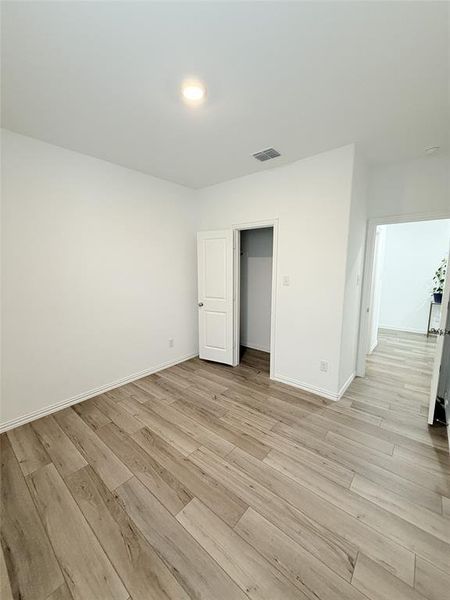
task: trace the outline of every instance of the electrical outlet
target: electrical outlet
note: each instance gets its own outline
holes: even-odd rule
[[[328,372],[328,369],[329,365],[328,361],[324,360],[323,360],[321,361],[320,362],[320,371],[323,372]]]
[[[170,348],[174,347],[174,340],[175,339],[171,338],[169,340],[169,347],[172,347]]]
[[[290,277],[288,275],[284,275],[282,278],[282,282],[283,286],[289,286],[290,284]]]

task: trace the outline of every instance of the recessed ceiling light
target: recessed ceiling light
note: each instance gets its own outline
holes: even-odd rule
[[[182,91],[182,96],[186,102],[193,105],[202,103],[204,101],[206,94],[206,89],[205,85],[200,82],[194,81],[183,82]]]
[[[429,147],[425,149],[425,153],[428,155],[434,154],[436,152],[441,148],[438,146],[432,146],[434,147]]]

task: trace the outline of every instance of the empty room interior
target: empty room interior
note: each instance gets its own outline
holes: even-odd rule
[[[450,279],[447,275],[450,245],[449,2],[434,1],[344,1],[7,1],[1,2],[1,504],[0,597],[7,600],[444,600],[450,588]]]

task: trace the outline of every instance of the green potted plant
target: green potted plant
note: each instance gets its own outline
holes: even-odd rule
[[[439,304],[442,302],[442,298],[447,269],[447,259],[444,257],[434,275],[433,280],[433,290],[434,301]]]

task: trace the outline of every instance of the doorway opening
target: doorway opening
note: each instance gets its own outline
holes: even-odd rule
[[[373,382],[374,393],[382,404],[389,390],[389,406],[384,406],[388,420],[407,419],[411,426],[424,427],[426,418],[429,424],[448,423],[448,411],[450,388],[449,382],[450,340],[448,321],[449,284],[445,276],[448,262],[450,238],[450,219],[439,218],[435,220],[399,221],[394,223],[370,222],[369,225],[358,359],[358,374]]]
[[[237,316],[239,320],[239,361],[264,372],[270,373],[271,321],[272,296],[273,252],[273,227],[262,227],[258,228],[239,230],[239,312]]]
[[[234,281],[233,300],[234,298],[233,364],[237,365],[241,362],[250,364],[262,372],[268,372],[272,380],[275,372],[276,303],[278,232],[278,219],[238,224],[233,225]]]

